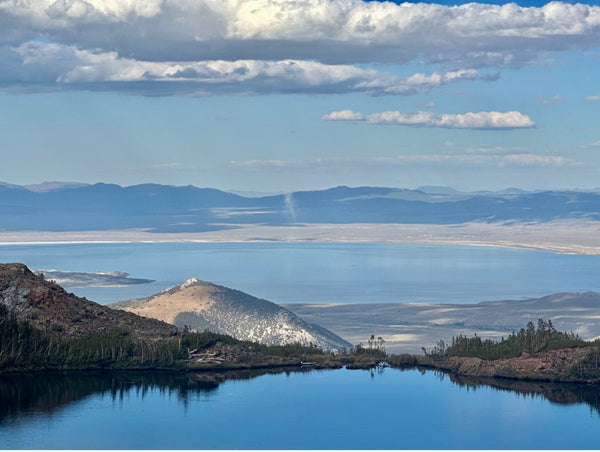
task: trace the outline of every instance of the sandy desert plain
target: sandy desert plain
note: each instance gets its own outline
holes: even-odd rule
[[[557,220],[549,222],[519,222],[497,223],[473,222],[447,225],[429,224],[366,223],[356,224],[297,224],[290,226],[237,225],[233,228],[214,231],[185,233],[157,233],[142,229],[56,232],[48,231],[0,231],[0,244],[51,243],[122,243],[145,242],[262,242],[280,241],[285,242],[402,243],[457,244],[466,245],[495,246],[552,251],[559,253],[600,255],[600,222],[581,220]]]

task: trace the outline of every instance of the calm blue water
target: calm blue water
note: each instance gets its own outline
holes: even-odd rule
[[[33,379],[9,391],[0,379],[0,389],[4,389],[0,421],[0,448],[14,449],[332,449],[597,449],[600,445],[598,407],[589,400],[598,399],[598,393],[592,393],[545,384],[545,388],[559,399],[569,400],[568,404],[553,403],[536,393],[535,384],[530,384],[524,392],[505,391],[486,386],[470,387],[460,386],[431,372],[405,371],[386,369],[383,374],[344,370],[265,375],[248,380],[230,380],[218,385],[195,385],[191,378],[158,376],[154,378],[126,377],[41,383]],[[30,396],[29,400],[11,406],[11,400]],[[37,401],[34,394],[44,392],[43,400]]]
[[[130,273],[132,277],[154,279],[156,283],[120,288],[75,288],[69,289],[77,294],[102,303],[149,295],[182,282],[191,276],[231,287],[277,303],[327,302],[344,303],[405,302],[461,303],[540,296],[563,291],[600,291],[600,256],[561,255],[549,252],[488,247],[441,245],[397,244],[210,243],[143,243],[132,244],[0,245],[0,262],[22,262],[35,269],[52,269],[93,272],[98,271],[122,271]]]

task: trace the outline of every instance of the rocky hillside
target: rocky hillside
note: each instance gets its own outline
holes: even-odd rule
[[[453,372],[459,375],[486,377],[499,377],[515,379],[546,381],[581,381],[574,369],[593,351],[589,348],[570,348],[568,349],[548,350],[530,355],[526,353],[518,357],[489,360],[485,360],[474,357],[467,357],[451,356],[446,362],[436,364],[435,367]]]
[[[48,333],[59,332],[65,336],[73,338],[82,337],[88,334],[116,330],[126,331],[131,337],[151,340],[171,336],[176,330],[175,326],[153,319],[143,318],[128,312],[112,309],[66,292],[62,287],[35,274],[22,264],[12,263],[10,264],[0,264],[0,302],[16,315],[19,321],[28,321],[34,328]]]
[[[158,319],[175,325],[180,328],[188,327],[196,331],[210,330],[218,333],[230,335],[238,339],[252,341],[270,345],[281,345],[295,343],[306,345],[312,344],[327,350],[339,350],[352,345],[327,329],[307,323],[291,312],[269,301],[256,298],[246,293],[192,278],[182,284],[150,297],[120,302],[110,305],[111,308],[122,309],[143,316]]]

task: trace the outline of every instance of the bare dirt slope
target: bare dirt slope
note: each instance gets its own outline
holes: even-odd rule
[[[347,348],[352,345],[335,334],[317,325],[307,323],[288,310],[269,301],[256,298],[246,293],[192,278],[184,283],[150,297],[114,303],[111,307],[173,323],[180,328],[187,327],[196,331],[208,330],[229,335],[241,340],[247,340],[270,345],[279,345],[297,343],[304,345],[314,345],[327,350]]]
[[[207,284],[199,284],[198,279],[192,278],[181,285],[167,290],[151,297],[116,303],[114,307],[146,317],[158,319],[168,323],[175,324],[177,316],[182,312],[188,312],[200,315],[209,308],[214,305],[215,301],[213,297],[214,292],[214,286]]]

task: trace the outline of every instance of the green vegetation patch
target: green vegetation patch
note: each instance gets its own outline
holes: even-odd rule
[[[137,338],[124,329],[95,332],[79,338],[68,337],[57,329],[50,328],[46,331],[37,330],[28,321],[21,321],[4,305],[0,304],[0,372],[39,370],[143,369],[227,368],[239,366],[243,367],[287,365],[318,361],[319,366],[341,365],[339,356],[321,349],[314,345],[291,344],[278,346],[270,346],[236,339],[227,335],[206,331],[199,333],[185,329],[168,338],[145,340]]]
[[[521,356],[524,352],[532,354],[548,350],[576,347],[586,347],[592,345],[574,334],[565,332],[558,332],[554,327],[551,320],[545,321],[538,318],[537,330],[533,322],[529,322],[526,328],[522,328],[520,331],[498,341],[483,339],[479,336],[469,337],[461,335],[453,337],[450,345],[445,344],[444,341],[438,341],[437,345],[430,351],[423,349],[424,353],[435,361],[444,360],[452,356],[465,357],[474,357],[486,360],[494,360]]]

